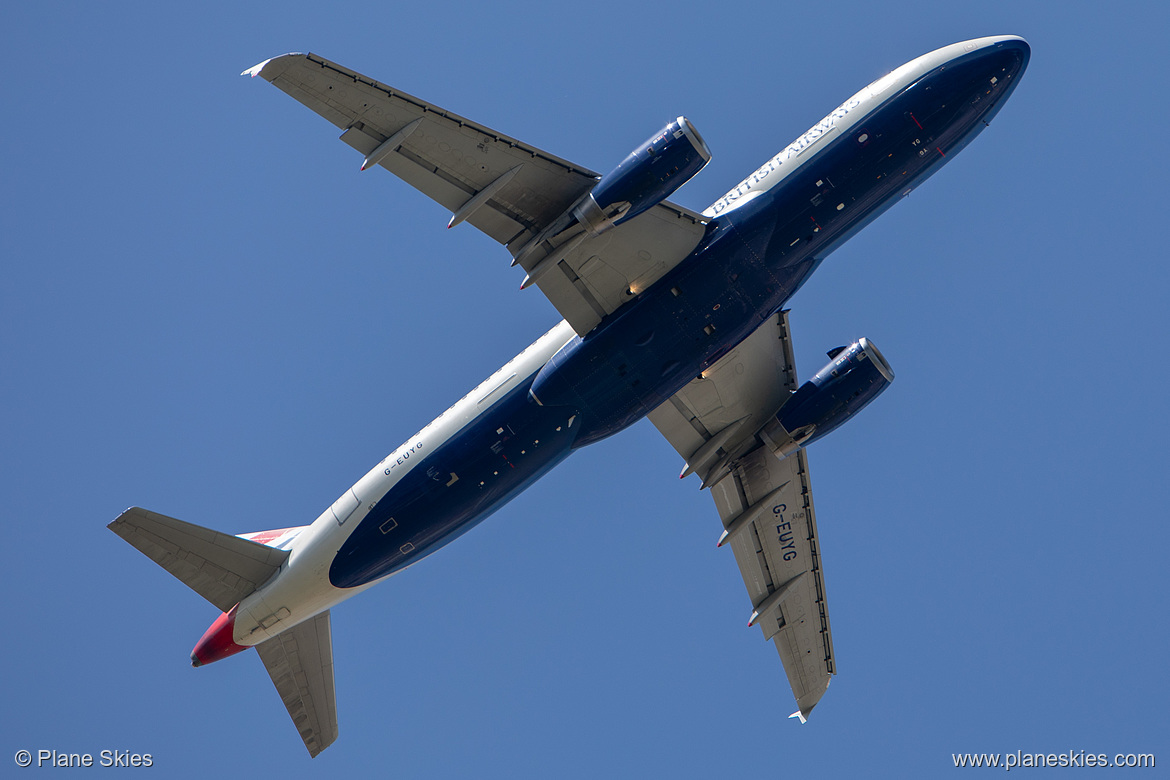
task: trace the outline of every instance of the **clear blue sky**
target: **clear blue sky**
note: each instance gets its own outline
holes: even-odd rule
[[[5,122],[0,123],[0,484],[6,512],[0,569],[6,606],[0,774],[18,748],[152,753],[152,776],[344,776],[389,768],[395,776],[774,776],[943,775],[954,752],[1151,752],[1168,765],[1167,466],[1166,248],[1167,9],[1161,4],[958,3],[600,3],[290,4],[21,3],[0,11]],[[809,452],[839,673],[807,726],[785,719],[795,706],[774,648],[745,626],[750,605],[710,500],[648,422],[578,454],[485,524],[423,563],[332,612],[341,738],[311,763],[255,653],[192,670],[187,654],[217,612],[104,527],[132,504],[233,533],[308,523],[367,469],[559,319],[536,288],[524,291],[505,251],[469,226],[446,231],[447,213],[382,170],[364,173],[333,127],[266,83],[236,75],[267,56],[308,49],[585,166],[606,171],[667,120],[685,113],[706,137],[715,159],[675,200],[701,210],[860,87],[907,60],[950,42],[1000,32],[1024,35],[1034,48],[1030,70],[991,128],[923,187],[831,257],[791,303],[799,373],[809,377],[830,347],[868,335],[893,363],[898,379],[877,403]]]

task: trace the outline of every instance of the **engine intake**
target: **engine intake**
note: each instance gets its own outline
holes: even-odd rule
[[[758,434],[773,453],[782,458],[828,434],[866,406],[892,382],[894,373],[882,354],[871,342],[863,337],[835,355],[834,359],[791,395],[776,415]]]

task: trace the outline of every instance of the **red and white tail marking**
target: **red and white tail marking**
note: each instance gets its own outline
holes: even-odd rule
[[[236,535],[241,538],[278,549],[289,549],[293,541],[307,526],[269,530]]]

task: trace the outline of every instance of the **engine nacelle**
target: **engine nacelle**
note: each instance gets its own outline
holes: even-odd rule
[[[790,396],[774,418],[760,430],[759,436],[777,457],[783,458],[834,430],[876,398],[894,379],[893,371],[878,349],[868,339],[863,338],[833,355],[833,360]]]
[[[696,128],[684,117],[678,117],[657,134],[642,144],[601,180],[572,210],[573,216],[594,235],[636,217],[668,197],[706,165],[712,155]]]

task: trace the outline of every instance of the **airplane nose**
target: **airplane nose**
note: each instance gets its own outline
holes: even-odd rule
[[[236,644],[233,637],[236,610],[234,606],[229,612],[221,614],[206,631],[193,650],[191,655],[192,667],[199,667],[227,657],[247,649],[247,647]]]
[[[1030,45],[1022,37],[1011,35],[992,38],[992,43],[984,49],[983,54],[990,56],[998,55],[998,59],[1011,61],[1014,66],[1011,70],[1016,78],[1026,69],[1031,53]]]
[[[1005,35],[966,41],[967,55],[959,57],[962,61],[979,63],[979,67],[984,68],[992,85],[998,85],[998,95],[994,99],[995,106],[983,119],[988,123],[1011,93],[1026,69],[1030,58],[1031,50],[1029,45],[1021,36]]]
[[[1022,61],[1025,66],[1030,58],[1031,49],[1027,41],[1018,36],[1005,36],[997,45],[998,48],[1015,53]]]

